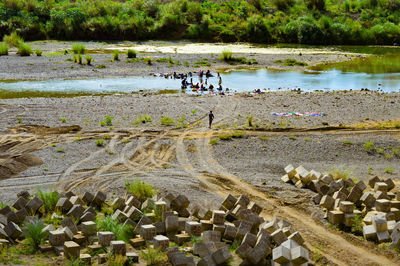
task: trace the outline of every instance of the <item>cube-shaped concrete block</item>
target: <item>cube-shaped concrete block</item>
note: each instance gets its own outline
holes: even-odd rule
[[[271,234],[271,237],[275,244],[276,243],[278,245],[282,244],[283,242],[287,240],[287,236],[285,234],[282,229],[279,229],[277,230]]]
[[[340,201],[339,206],[339,210],[345,213],[353,213],[354,209],[354,203],[353,203],[349,201]]]
[[[136,197],[131,195],[131,196],[128,197],[125,203],[128,206],[133,206],[139,209],[141,207],[141,203]]]
[[[345,201],[347,199],[347,195],[344,193],[340,191],[336,191],[333,195],[332,198],[336,200],[336,199],[340,199],[341,201]]]
[[[117,197],[117,198],[114,199],[111,205],[111,208],[112,206],[113,210],[115,210],[120,209],[118,210],[123,210],[126,205],[125,202],[126,201],[122,198]]]
[[[344,225],[348,227],[351,227],[353,224],[355,218],[355,214],[353,213],[345,213],[344,216]]]
[[[217,210],[213,210],[212,215],[212,220],[213,224],[217,224],[220,225],[224,224],[225,220],[225,215],[226,215],[224,211]]]
[[[232,255],[229,250],[226,246],[219,249],[212,254],[212,257],[215,262],[217,265],[222,264],[232,259]]]
[[[78,196],[73,196],[69,198],[69,199],[73,206],[74,205],[84,205],[84,201]]]
[[[292,178],[291,180],[290,177],[286,174],[281,177],[281,181],[285,183],[291,183],[292,182]]]
[[[378,233],[379,232],[386,231],[388,230],[386,217],[382,215],[377,215],[372,218],[372,224]]]
[[[335,201],[332,197],[328,195],[324,195],[321,200],[320,202],[320,206],[327,209],[328,210],[332,210],[334,205],[334,201]]]
[[[114,255],[120,255],[125,256],[126,254],[126,243],[124,241],[120,240],[115,240],[110,242],[111,249]]]
[[[374,207],[375,202],[376,200],[373,194],[374,193],[369,192],[365,192],[360,199],[360,200],[368,209]]]
[[[9,238],[13,239],[17,239],[22,233],[22,231],[18,225],[13,222],[9,222],[4,228],[4,230],[8,236]]]
[[[388,242],[390,241],[390,235],[388,231],[380,231],[382,232],[377,232],[377,239],[379,243]]]
[[[85,192],[82,198],[82,199],[86,204],[87,205],[88,205],[93,201],[94,197],[95,196],[91,193],[87,191],[88,192]]]
[[[92,204],[96,204],[94,205],[101,207],[102,204],[105,203],[105,202],[107,198],[107,194],[101,191],[97,191],[94,196],[94,198],[92,202]]]
[[[87,236],[91,236],[96,234],[97,232],[96,223],[92,221],[89,221],[81,223],[81,230],[83,234],[83,235]]]
[[[363,193],[359,188],[354,186],[350,191],[350,194],[348,195],[346,200],[355,203],[360,199],[363,194]]]
[[[91,261],[92,259],[91,255],[89,254],[80,254],[80,257],[79,257],[83,264],[86,265],[92,265]]]
[[[190,203],[190,202],[186,196],[181,194],[182,195],[177,196],[171,203],[171,207],[175,210],[183,209],[188,207]]]
[[[299,232],[295,232],[291,234],[288,238],[289,240],[293,240],[294,241],[300,245],[303,245],[304,241],[305,242],[303,238],[302,237]]]
[[[374,190],[375,192],[380,191],[387,193],[388,191],[388,185],[384,182],[376,182],[374,186]]]
[[[245,234],[251,231],[253,224],[252,222],[246,220],[242,220],[237,230],[236,236],[235,238],[239,240],[244,239],[242,238],[246,235]]]
[[[96,214],[95,214],[91,212],[85,212],[80,218],[80,222],[95,221],[96,219]]]
[[[203,231],[201,235],[203,239],[204,242],[210,242],[208,241],[215,242],[220,242],[221,240],[221,232],[217,231]]]
[[[375,227],[372,225],[367,225],[363,226],[363,235],[366,240],[372,240],[376,239],[377,235],[377,233]]]
[[[153,225],[142,225],[141,227],[140,234],[143,239],[148,240],[152,240],[156,235],[156,227]]]
[[[169,238],[162,235],[158,235],[156,236],[155,236],[153,240],[154,240],[154,248],[159,248],[164,251],[165,250],[169,247]]]
[[[250,201],[247,196],[243,195],[241,195],[238,199],[236,203],[235,202],[235,206],[239,205],[243,208],[247,208],[247,207],[250,202]]]
[[[71,217],[69,217],[61,221],[61,226],[64,227],[68,227],[71,231],[73,234],[77,234],[78,230],[78,229],[75,223]]]
[[[291,250],[281,245],[276,248],[273,249],[272,254],[272,260],[276,263],[283,264],[287,263],[291,261]]]
[[[73,205],[73,206],[67,213],[67,215],[76,218],[74,219],[78,219],[83,215],[84,209],[81,205]]]
[[[80,257],[80,246],[76,243],[73,241],[65,241],[63,247],[64,245],[64,256],[68,259],[76,259]]]
[[[115,238],[115,236],[113,232],[106,231],[104,232],[99,232],[97,233],[98,237],[98,241],[101,246],[109,246],[112,240],[113,241]]]
[[[290,164],[288,165],[284,168],[285,172],[291,180],[292,179],[293,179],[295,174],[297,173],[295,168]]]
[[[236,227],[232,224],[225,224],[225,230],[223,234],[223,238],[227,240],[233,241],[235,237],[237,232]]]
[[[68,227],[64,227],[60,229],[59,230],[64,233],[66,241],[72,241],[73,239],[74,234],[72,232]]]
[[[185,224],[185,232],[191,235],[198,236],[200,236],[202,231],[202,227],[201,223],[192,221],[187,221]]]
[[[25,208],[26,205],[28,201],[27,200],[27,199],[23,197],[19,197],[13,204],[12,206],[17,210],[21,210],[19,209]]]
[[[392,179],[390,178],[383,181],[384,182],[387,184],[387,192],[391,191],[394,187],[395,189],[395,185]]]
[[[173,232],[178,231],[179,225],[179,218],[176,216],[167,216],[165,219],[165,223],[166,231],[169,232]]]
[[[29,213],[33,214],[43,205],[43,201],[38,197],[36,196],[28,202],[25,207]]]
[[[247,255],[247,259],[254,265],[258,265],[267,255],[268,251],[264,249],[261,247],[256,246],[248,251]],[[269,251],[270,253],[270,250]]]
[[[295,265],[300,265],[305,263],[308,262],[309,258],[309,254],[308,250],[301,246],[299,246],[292,249],[291,250],[291,262]]]
[[[248,210],[249,209],[254,213],[258,215],[261,213],[262,209],[262,207],[255,202],[251,201],[248,206]]]
[[[257,239],[257,236],[249,232],[247,232],[242,241],[242,245],[243,243],[247,243],[252,247],[254,247],[256,243]]]
[[[60,230],[56,230],[54,231],[50,231],[48,236],[50,244],[54,247],[57,246],[63,246],[65,241],[65,237],[64,232],[63,232]]]
[[[344,220],[344,213],[342,211],[336,210],[331,210],[333,211],[328,211],[328,221],[333,224],[336,225],[338,225],[343,224]]]
[[[391,202],[389,200],[385,199],[379,199],[375,201],[375,205],[376,211],[381,212],[390,212],[391,204]]]

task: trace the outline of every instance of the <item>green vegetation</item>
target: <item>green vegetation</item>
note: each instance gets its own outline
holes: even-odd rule
[[[232,138],[243,138],[243,132],[235,132],[233,133],[232,134]]]
[[[97,65],[96,68],[97,69],[104,69],[107,67],[103,64],[99,64],[101,65]]]
[[[19,44],[17,54],[19,54],[21,56],[30,56],[32,53],[32,49],[30,45],[23,42]]]
[[[231,51],[227,50],[224,50],[221,54],[220,59],[230,64],[234,64],[235,63],[251,65],[258,64],[258,62],[254,59],[250,59],[248,60],[244,57],[235,57],[233,56]]]
[[[161,117],[160,121],[161,125],[165,126],[169,126],[174,124],[176,122],[171,118],[166,116],[162,116],[164,117]]]
[[[204,57],[201,61],[197,61],[194,63],[194,67],[206,67],[211,66],[211,63],[205,58]]]
[[[39,245],[43,243],[46,238],[46,233],[42,231],[44,227],[44,226],[43,222],[39,220],[39,221],[32,222],[26,225],[24,232],[26,244],[27,242],[35,252],[39,247]]]
[[[56,205],[59,199],[59,195],[57,191],[54,191],[44,192],[40,190],[38,190],[36,194],[44,203],[43,206],[44,204],[45,211],[49,213],[54,211],[56,209]]]
[[[351,141],[347,140],[346,140],[342,142],[342,146],[349,146],[353,144]]]
[[[363,231],[363,219],[361,215],[357,214],[355,214],[352,224],[351,230],[353,233],[358,235],[362,235]]]
[[[192,111],[191,109],[191,114],[194,115],[196,114],[197,110],[193,109]]]
[[[67,119],[66,121],[66,117],[62,117],[61,120],[62,123],[66,123]]]
[[[364,0],[360,1],[350,0],[318,0],[296,1],[292,0],[212,1],[179,0],[169,1],[117,1],[105,0],[77,1],[1,0],[0,11],[2,21],[5,26],[0,31],[2,35],[18,32],[21,36],[31,40],[50,38],[54,39],[85,40],[122,40],[177,39],[185,38],[206,41],[218,41],[229,42],[244,41],[264,43],[337,44],[392,44],[399,41],[400,4],[399,0]]]
[[[24,42],[24,41],[15,31],[8,35],[4,35],[3,40],[8,46],[13,47],[19,47],[20,44]]]
[[[385,173],[389,174],[393,174],[394,172],[394,168],[385,168],[384,172],[385,170]]]
[[[85,54],[86,48],[86,46],[82,44],[73,44],[72,46],[72,50],[74,54]]]
[[[298,139],[297,138],[295,135],[291,135],[290,134],[289,139],[294,140]]]
[[[146,246],[148,247],[140,252],[140,257],[144,260],[145,260],[147,265],[162,265],[166,264],[167,260],[168,260],[167,256],[167,252],[163,252],[160,248],[156,249],[153,248],[149,246]]]
[[[131,181],[126,181],[125,183],[125,187],[128,193],[132,194],[133,195],[139,200],[142,202],[149,198],[153,197],[156,193],[157,191],[150,185],[140,180],[136,179],[132,179]]]
[[[210,138],[209,144],[213,145],[217,145],[218,143],[218,139],[212,138],[211,140]]]
[[[253,123],[253,117],[254,119],[253,115],[249,115],[246,119],[247,119],[247,126],[249,127],[253,127],[252,121]]]
[[[177,90],[167,89],[163,89],[158,91],[157,92],[156,94],[158,95],[167,94],[176,94],[180,92]]]
[[[347,180],[348,178],[352,178],[351,173],[352,175],[352,171],[350,169],[346,169],[335,167],[329,171],[328,172],[333,178],[335,180],[344,179],[342,180]]]
[[[127,53],[127,57],[131,59],[132,58],[136,58],[137,56],[137,51],[133,49],[128,49]]]
[[[278,63],[283,65],[286,66],[307,66],[308,64],[304,62],[298,61],[295,59],[287,59],[283,60],[277,60],[273,62]]]
[[[42,52],[43,54],[42,50],[38,49],[35,50],[36,56],[42,56]]]
[[[133,123],[135,125],[140,124],[138,123],[142,123],[143,124],[152,122],[152,119],[150,115],[145,115],[139,114],[136,119]]]
[[[115,255],[110,252],[110,253],[107,254],[107,265],[110,266],[118,266],[129,265],[129,263],[127,263],[127,257],[125,256],[119,255]]]
[[[87,55],[86,54],[85,59],[87,65],[91,65],[91,64],[93,61],[93,56],[89,55]]]
[[[219,137],[218,138],[221,140],[226,140],[224,141],[228,140],[231,140],[232,139],[232,135],[230,134],[221,134],[217,136]]]
[[[119,223],[110,216],[106,216],[106,217],[97,218],[96,221],[98,231],[110,231],[114,233],[117,240],[122,240],[126,242],[128,242],[131,237],[132,239],[133,235],[133,229],[131,225],[126,225]]]
[[[373,153],[375,151],[375,147],[373,142],[368,142],[364,143],[364,148],[367,153]]]
[[[59,148],[55,150],[60,153],[64,153],[65,151],[65,149],[63,148]]]
[[[104,139],[100,138],[96,140],[96,146],[97,146],[101,147],[105,145]]]
[[[115,61],[119,61],[119,51],[118,50],[114,50],[113,53],[113,60]]]
[[[8,55],[8,45],[6,44],[1,43],[0,46],[0,56],[7,55]]]
[[[102,121],[100,123],[101,126],[112,126],[112,117],[108,115],[106,115],[105,119]]]

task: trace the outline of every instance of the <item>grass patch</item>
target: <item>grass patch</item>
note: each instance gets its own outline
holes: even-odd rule
[[[91,64],[93,61],[93,56],[89,55],[86,55],[85,58],[86,65],[91,65]]]
[[[129,193],[135,196],[138,200],[142,202],[149,198],[153,197],[157,192],[152,186],[140,180],[136,179],[133,179],[129,181],[127,180],[125,183],[125,187],[128,193]]]
[[[0,56],[8,55],[8,45],[4,44],[0,44]]]
[[[62,117],[61,120],[62,123],[66,123],[67,119],[66,121],[66,117]]]
[[[39,189],[36,194],[44,203],[43,206],[44,204],[45,211],[49,213],[55,211],[56,207],[56,205],[59,199],[59,195],[57,191],[55,191],[43,192],[43,191]]]
[[[131,59],[132,58],[136,58],[137,56],[137,51],[133,49],[128,49],[127,52],[127,57]]]
[[[36,56],[42,56],[43,51],[39,49],[37,49],[35,50]]]
[[[206,59],[202,59],[201,61],[197,61],[194,63],[194,67],[207,67],[211,66],[211,63]]]
[[[307,66],[308,64],[304,62],[298,61],[295,59],[287,59],[283,60],[277,60],[273,62],[286,66]]]
[[[104,69],[107,67],[103,64],[99,64],[101,65],[97,65],[96,68],[97,69]]]
[[[112,126],[112,117],[108,115],[107,114],[104,120],[99,122],[101,126]]]
[[[384,172],[385,170],[385,173],[389,174],[393,174],[394,172],[394,168],[385,168]]]
[[[213,145],[217,145],[218,143],[218,139],[212,138],[214,139],[210,139],[209,144]]]
[[[366,142],[363,144],[364,148],[364,149],[366,152],[371,154],[372,153],[375,151],[375,147],[373,142]]]
[[[232,139],[232,135],[230,134],[222,134],[217,137],[221,140],[228,141],[226,140],[231,140]]]
[[[13,32],[9,35],[5,35],[3,38],[3,42],[7,44],[8,46],[13,47],[19,47],[20,44],[24,42],[23,38],[19,36],[16,32]]]
[[[168,259],[167,256],[167,252],[163,252],[160,248],[156,249],[153,248],[149,246],[148,245],[146,249],[141,251],[140,253],[140,257],[144,260],[145,260],[147,265],[162,265],[166,264]]]
[[[160,121],[161,125],[165,126],[169,126],[174,124],[176,122],[171,118],[166,116],[162,116],[164,117],[161,117]]]
[[[85,54],[86,48],[86,46],[82,44],[73,44],[72,46],[72,50],[74,54]]]
[[[326,173],[330,174],[333,178],[335,180],[340,180],[338,179],[348,180],[346,179],[351,178],[352,171],[350,169],[346,169],[335,167]]]
[[[19,44],[17,54],[19,54],[21,56],[30,56],[32,53],[32,49],[30,45],[23,42]]]
[[[292,135],[291,136],[290,134],[289,139],[294,140],[298,139],[297,138],[296,136]]]
[[[232,133],[232,138],[243,138],[244,135],[243,132],[236,132]]]
[[[259,135],[258,138],[259,139],[262,141],[267,141],[271,138],[269,136],[265,136]]]
[[[224,61],[230,64],[239,63],[239,64],[254,65],[259,63],[254,59],[250,59],[248,60],[244,57],[235,57],[233,56],[231,51],[227,50],[223,50],[220,57],[220,60]]]
[[[346,140],[342,142],[342,146],[349,146],[353,144],[351,141],[347,140]]]
[[[152,119],[150,115],[145,115],[139,114],[136,119],[133,123],[135,125],[142,123],[143,124],[147,123],[151,123],[152,121]]]
[[[42,231],[45,226],[44,226],[43,222],[39,220],[31,223],[27,224],[24,231],[26,242],[29,246],[31,246],[34,251],[38,250],[40,244],[41,244],[45,241],[46,237],[46,233]]]
[[[157,91],[156,95],[157,93],[157,95],[168,94],[176,94],[180,92],[177,90],[168,89],[165,89]]]
[[[101,147],[105,145],[104,139],[100,138],[96,140],[96,146],[97,146]]]
[[[96,222],[98,231],[110,231],[114,233],[117,240],[122,240],[126,242],[128,242],[131,237],[132,239],[133,235],[133,229],[131,225],[126,225],[118,223],[118,221],[114,220],[111,216],[107,216],[105,217],[100,217],[96,219]]]
[[[119,61],[119,51],[118,50],[114,50],[113,53],[113,60],[115,61]]]
[[[357,214],[355,214],[352,224],[351,229],[352,233],[356,234],[357,235],[362,235],[363,233],[363,219],[361,215]]]
[[[65,151],[65,149],[63,148],[59,148],[55,150],[60,153],[64,153]]]

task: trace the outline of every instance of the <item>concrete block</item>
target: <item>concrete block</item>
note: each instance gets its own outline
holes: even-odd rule
[[[309,261],[309,254],[308,250],[301,246],[299,246],[290,250],[291,252],[291,262],[295,265],[300,265],[305,263]]]
[[[165,225],[167,233],[168,232],[173,232],[178,231],[179,225],[179,218],[176,216],[167,216],[165,220]]]
[[[225,224],[225,230],[223,236],[224,239],[231,241],[233,241],[236,235],[237,231],[235,226],[230,224]]]
[[[292,179],[293,179],[295,175],[297,172],[295,168],[290,164],[288,165],[284,168],[285,172],[291,180]]]
[[[30,193],[28,191],[24,190],[25,191],[19,191],[21,192],[17,193],[17,197],[24,197],[25,199],[29,199],[30,197]]]
[[[142,237],[138,237],[136,238],[130,239],[129,242],[133,248],[138,249],[141,247],[145,246],[146,244],[146,239],[145,241]]]
[[[236,237],[234,238],[241,240],[245,235],[247,233],[251,231],[253,225],[254,224],[246,220],[242,220],[237,230]]]
[[[71,217],[69,217],[61,221],[61,226],[64,227],[68,227],[71,231],[73,234],[77,234],[78,230],[78,229],[76,225]]]
[[[291,261],[291,250],[281,245],[276,248],[273,249],[272,254],[272,260],[276,263],[283,264],[287,263]]]
[[[311,170],[309,173],[311,180],[319,180],[322,176],[323,175],[319,172],[314,170]]]
[[[162,235],[157,235],[153,238],[154,242],[154,248],[159,248],[164,251],[169,247],[169,238],[166,237]]]
[[[307,187],[307,183],[306,182],[302,180],[298,180],[297,182],[296,180],[295,186],[298,188],[302,189]]]
[[[275,244],[280,245],[289,238],[287,238],[287,237],[282,230],[283,229],[279,229],[277,230],[271,234],[271,237]]]
[[[376,239],[377,233],[375,227],[372,225],[366,225],[364,226],[363,227],[363,235],[366,240],[372,240]]]
[[[254,213],[258,215],[262,212],[262,207],[256,203],[252,201],[251,201],[248,206],[248,210],[249,209]]]
[[[388,242],[390,241],[390,236],[388,231],[384,231],[380,232],[377,232],[377,239],[379,243]]]
[[[295,178],[298,180],[307,181],[305,182],[309,181],[309,171],[307,171],[304,167],[300,165],[300,166],[295,169],[296,171]]]
[[[191,235],[198,236],[200,236],[202,231],[202,228],[201,223],[192,221],[189,221],[185,223],[185,232]]]
[[[186,196],[181,194],[172,200],[171,204],[171,208],[173,208],[175,210],[184,209],[182,208],[187,208],[189,206],[190,202]]]
[[[291,183],[292,182],[292,178],[291,180],[290,177],[286,174],[281,177],[281,181],[285,183]]]
[[[208,241],[216,242],[220,242],[221,240],[221,232],[217,231],[203,231],[201,235],[202,237],[204,242],[210,242]]]
[[[380,212],[390,212],[391,204],[390,206],[390,201],[386,199],[378,199],[377,201],[376,199],[375,206],[376,210]]]
[[[329,210],[332,210],[334,205],[334,200],[331,196],[327,195],[324,195],[321,200],[320,202],[320,206]]]
[[[117,198],[114,199],[111,205],[111,208],[112,206],[113,210],[118,210],[116,209],[123,210],[125,208],[126,204],[125,205],[125,200],[122,198],[117,197]]]
[[[127,263],[129,265],[131,265],[139,262],[139,254],[135,252],[128,252],[126,253]]]
[[[388,191],[388,185],[384,182],[376,182],[374,186],[374,190],[375,192],[380,191],[387,193]]]
[[[26,205],[28,201],[26,198],[22,197],[18,197],[18,199],[13,203],[12,207],[13,207],[17,210],[19,210],[23,208],[25,208]]]
[[[134,196],[132,195],[128,197],[125,203],[128,206],[134,206],[134,207],[139,209],[141,206],[141,202]]]
[[[387,221],[385,216],[381,215],[377,215],[372,218],[372,224],[376,230],[377,232],[381,232],[386,231],[388,230],[387,225]]]
[[[300,234],[299,232],[295,232],[291,234],[288,238],[289,240],[293,240],[294,241],[300,245],[303,245],[305,241],[304,240]]]
[[[200,220],[201,225],[202,227],[202,231],[208,231],[213,229],[213,223],[209,220]]]
[[[92,204],[96,204],[94,205],[101,207],[102,204],[105,203],[105,202],[107,198],[107,194],[101,191],[97,191],[94,196],[92,203]]]
[[[124,241],[118,240],[114,240],[110,242],[111,249],[113,253],[113,254],[118,255],[126,256],[126,243]]]
[[[355,218],[355,214],[353,213],[345,213],[344,216],[344,225],[348,227],[351,227],[353,223]]]
[[[79,205],[77,204],[81,205],[84,205],[83,199],[82,201],[79,197],[80,196],[73,196],[69,198],[70,202],[73,204],[71,205]]]
[[[85,192],[82,198],[82,199],[86,204],[87,205],[88,205],[93,201],[94,197],[94,195],[93,194],[89,192]]]
[[[339,204],[339,210],[345,213],[353,213],[354,207],[354,203],[353,203],[349,201],[341,201]]]
[[[64,227],[60,229],[59,230],[64,233],[66,241],[72,241],[73,239],[73,235],[74,235],[71,230],[68,227]]]
[[[158,234],[164,234],[166,233],[165,222],[160,222],[162,221],[154,223],[154,225],[156,228],[157,235]]]
[[[314,192],[319,193],[321,184],[322,182],[319,180],[313,180],[309,183],[307,184],[308,188]]]
[[[391,237],[392,243],[391,241],[390,248],[392,249],[399,248],[400,246],[400,231],[396,229],[391,233]]]
[[[126,214],[127,217],[134,221],[138,221],[143,214],[139,209],[134,206],[131,206],[131,207],[127,213]]]
[[[72,241],[66,241],[63,246],[64,248],[64,256],[68,259],[75,259],[80,257],[80,246],[76,243]]]
[[[113,232],[108,232],[108,231],[106,232],[99,232],[98,231],[97,236],[99,240],[99,244],[105,247],[108,247],[110,244],[115,238],[115,236]]]
[[[268,255],[267,252],[267,251],[260,247],[255,247],[251,249],[250,249],[247,254],[247,258],[253,265],[257,265]]]
[[[18,225],[13,222],[9,222],[4,228],[4,230],[8,237],[12,239],[17,239],[22,233],[22,231]]]
[[[25,207],[28,212],[32,214],[36,213],[36,211],[43,205],[43,201],[38,197],[36,196],[28,202]]]
[[[208,255],[204,257],[198,262],[197,266],[215,266],[217,265],[214,261],[212,257],[212,255]]]
[[[375,183],[380,182],[382,181],[376,176],[372,178],[368,181],[368,185],[372,188],[376,187],[375,186]]]
[[[252,249],[252,248],[249,244],[245,242],[246,243],[243,243],[237,248],[235,252],[239,257],[243,259],[247,258],[249,253]]]
[[[84,209],[81,205],[73,205],[73,207],[68,211],[67,215],[70,216],[75,217],[73,218],[78,219],[83,215]]]
[[[344,213],[341,211],[335,210],[331,210],[333,211],[328,211],[328,221],[333,224],[336,225],[338,225],[343,224],[344,220]]]
[[[79,257],[83,264],[85,265],[89,265],[93,264],[91,262],[92,258],[90,254],[80,254],[80,257]]]
[[[360,200],[368,209],[374,207],[376,199],[375,199],[374,195],[370,192],[365,192],[360,199]]]
[[[247,208],[247,207],[250,202],[250,201],[247,196],[243,195],[241,195],[238,199],[236,203],[235,202],[235,206],[239,205],[243,208]]]
[[[342,201],[346,201],[347,197],[348,196],[344,193],[340,191],[336,191],[333,195],[332,198],[336,200],[336,199],[340,199]]]
[[[387,192],[391,191],[394,187],[395,189],[395,185],[392,179],[390,178],[383,181],[384,182],[387,184]]]
[[[387,194],[387,193],[382,191],[378,191],[374,193],[374,198],[375,196],[376,200],[381,199],[385,199],[390,200],[390,198]]]
[[[230,194],[229,194],[222,203],[222,207],[223,205],[226,209],[231,210],[234,206],[237,201],[237,198]]]
[[[312,198],[312,202],[313,200],[314,204],[319,205],[322,198],[322,195],[320,194],[315,194]]]
[[[95,221],[96,219],[96,214],[95,214],[91,212],[85,212],[80,218],[80,222]]]
[[[229,247],[223,247],[214,252],[212,255],[213,260],[214,260],[217,265],[222,264],[226,262],[231,259],[232,259],[232,256],[228,248]]]
[[[333,181],[333,177],[329,174],[327,174],[323,175],[320,179],[321,181],[327,185],[331,183]]]
[[[81,229],[82,233],[86,236],[91,236],[97,234],[96,223],[92,221],[87,221],[89,222],[85,222],[81,223]]]
[[[360,201],[360,199],[363,194],[363,193],[358,187],[354,186],[351,190],[350,193],[347,198],[347,201],[352,201],[350,202],[356,203],[359,199]]]
[[[191,236],[189,234],[185,233],[180,233],[182,234],[176,234],[173,239],[176,244],[180,246],[181,245],[182,245],[187,242],[190,242],[191,240]]]
[[[362,181],[358,181],[355,185],[356,188],[357,186],[359,190],[364,191],[367,187],[367,185],[361,180]]]
[[[50,231],[48,236],[50,244],[54,247],[57,246],[63,246],[65,241],[65,237],[64,232],[63,232],[60,230],[56,230],[54,231]]]
[[[156,227],[153,225],[142,225],[141,227],[140,234],[143,239],[148,240],[152,240],[156,235]]]
[[[17,218],[17,219],[16,223],[20,224],[24,222],[26,217],[28,216],[28,213],[26,209],[24,208],[20,209],[15,213],[15,215]]]
[[[80,246],[85,245],[88,239],[87,237],[82,234],[78,233],[80,234],[77,234],[73,235],[73,237],[72,241],[73,241],[80,245]]]
[[[213,224],[216,224],[220,225],[224,224],[225,220],[225,212],[218,210],[213,210],[212,215],[212,220]]]

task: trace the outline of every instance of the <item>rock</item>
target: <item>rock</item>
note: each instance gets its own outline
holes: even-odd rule
[[[203,231],[201,235],[203,239],[204,242],[210,242],[208,241],[215,242],[220,242],[221,240],[221,232],[217,231]]]
[[[226,262],[231,259],[232,259],[232,256],[228,248],[227,247],[223,247],[214,252],[212,255],[213,260],[217,265],[222,264]]]

